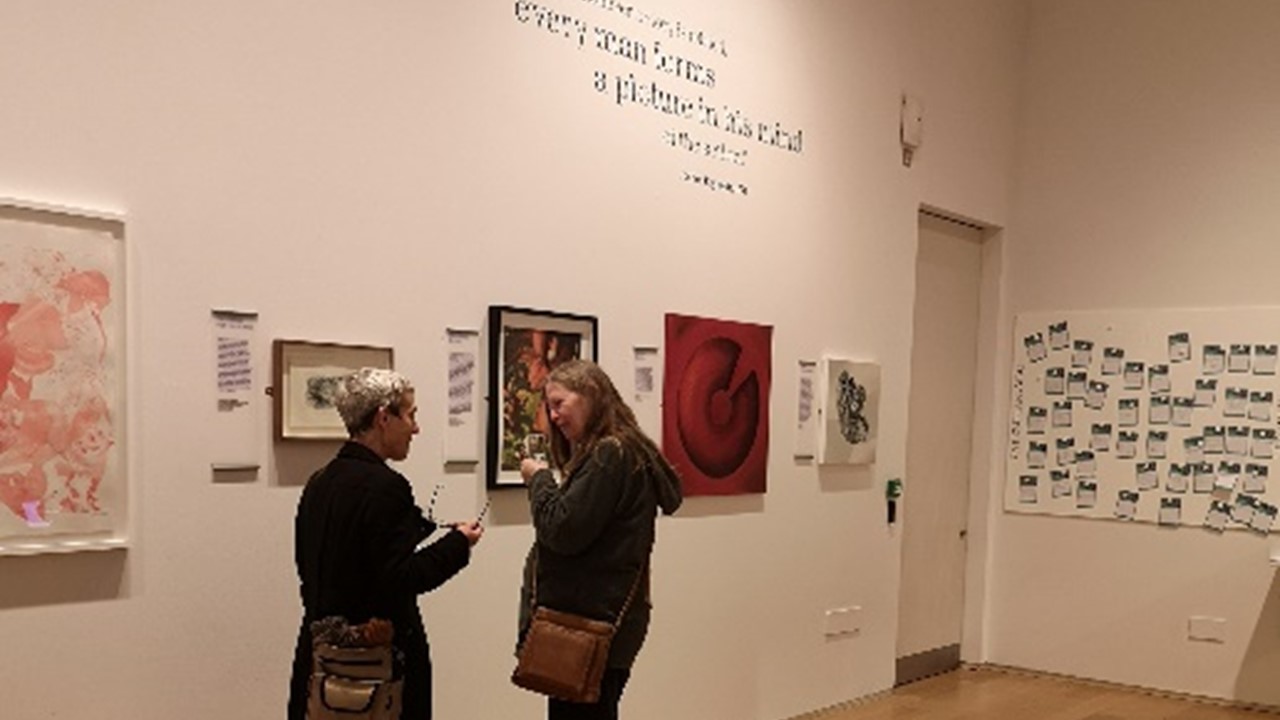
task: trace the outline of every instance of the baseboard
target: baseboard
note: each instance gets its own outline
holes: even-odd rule
[[[960,644],[954,644],[896,659],[895,676],[895,686],[901,686],[933,676],[952,671],[960,667]]]

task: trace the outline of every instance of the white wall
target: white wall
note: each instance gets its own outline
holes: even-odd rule
[[[1280,262],[1274,192],[1280,181],[1280,100],[1274,80],[1280,70],[1280,6],[1265,0],[1108,0],[1063,2],[1038,0],[1032,7],[1013,233],[1009,256],[1011,311],[1112,308],[1213,307],[1280,304],[1271,269]],[[1280,615],[1280,583],[1267,563],[1268,540],[1233,531],[1219,537],[1190,526],[1172,533],[1141,525],[1002,514],[995,519],[991,576],[989,658],[995,662],[1164,689],[1279,705],[1280,640],[1275,631]],[[1228,639],[1222,644],[1188,642],[1186,624],[1191,614],[1226,618]]]
[[[883,524],[882,481],[902,473],[917,206],[924,203],[999,224],[1009,215],[1013,109],[1024,14],[1015,0],[643,2],[641,8],[727,39],[729,58],[684,48],[719,71],[709,98],[805,131],[800,156],[750,142],[746,168],[696,160],[660,142],[667,128],[713,140],[718,133],[635,106],[621,107],[592,89],[593,70],[628,73],[633,67],[516,21],[512,2],[102,2],[5,1],[0,16],[0,195],[126,212],[131,253],[134,546],[125,553],[0,559],[0,674],[6,682],[5,718],[274,718],[281,712],[299,607],[291,557],[291,521],[301,482],[334,448],[263,443],[263,478],[251,484],[214,485],[203,431],[214,405],[207,361],[211,307],[259,310],[262,358],[275,337],[392,345],[400,368],[419,381],[424,429],[405,468],[421,497],[444,479],[443,515],[473,514],[484,498],[479,472],[445,475],[440,465],[445,325],[479,326],[491,302],[596,314],[605,368],[625,379],[632,344],[662,344],[662,313],[673,311],[772,324],[775,328],[769,492],[764,496],[690,500],[678,517],[662,521],[655,565],[655,623],[624,705],[632,717],[782,718],[884,689],[892,682],[899,548]],[[494,497],[493,524],[464,575],[423,602],[437,660],[438,716],[536,717],[540,703],[508,685],[519,563],[532,537],[518,492]],[[879,462],[873,469],[841,474],[792,463],[795,361],[825,352],[878,359],[884,366]],[[926,100],[926,143],[911,171],[901,167],[897,141],[898,97],[906,89]],[[823,609],[850,604],[866,609],[863,634],[827,642],[821,634]],[[544,0],[548,7],[652,41],[657,36],[584,1]],[[710,171],[750,185],[746,199],[682,183],[685,169]],[[697,87],[641,67],[637,76],[696,93]]]

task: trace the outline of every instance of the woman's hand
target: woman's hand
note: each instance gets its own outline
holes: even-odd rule
[[[521,463],[520,470],[524,483],[528,484],[531,480],[534,474],[541,470],[548,468],[547,462],[536,460],[529,458],[524,458]]]
[[[466,538],[471,546],[475,546],[479,541],[484,532],[483,526],[478,519],[470,522],[460,523],[453,526]]]

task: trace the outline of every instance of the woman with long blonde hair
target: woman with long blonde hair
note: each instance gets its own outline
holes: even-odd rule
[[[520,470],[528,487],[535,540],[526,563],[521,602],[520,637],[525,635],[533,606],[542,606],[619,625],[610,650],[599,702],[588,704],[548,699],[548,720],[614,720],[632,666],[645,639],[650,618],[649,562],[654,540],[657,511],[672,514],[683,501],[679,478],[652,440],[639,427],[633,413],[603,370],[589,361],[572,360],[554,368],[543,390],[551,429],[551,460],[563,479],[559,484],[546,461],[524,458]]]

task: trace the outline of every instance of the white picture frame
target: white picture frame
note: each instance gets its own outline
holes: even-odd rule
[[[879,427],[878,415],[881,381],[881,369],[877,363],[825,356],[822,360],[821,379],[822,383],[821,430],[819,437],[818,459],[819,465],[867,465],[875,462]]]

